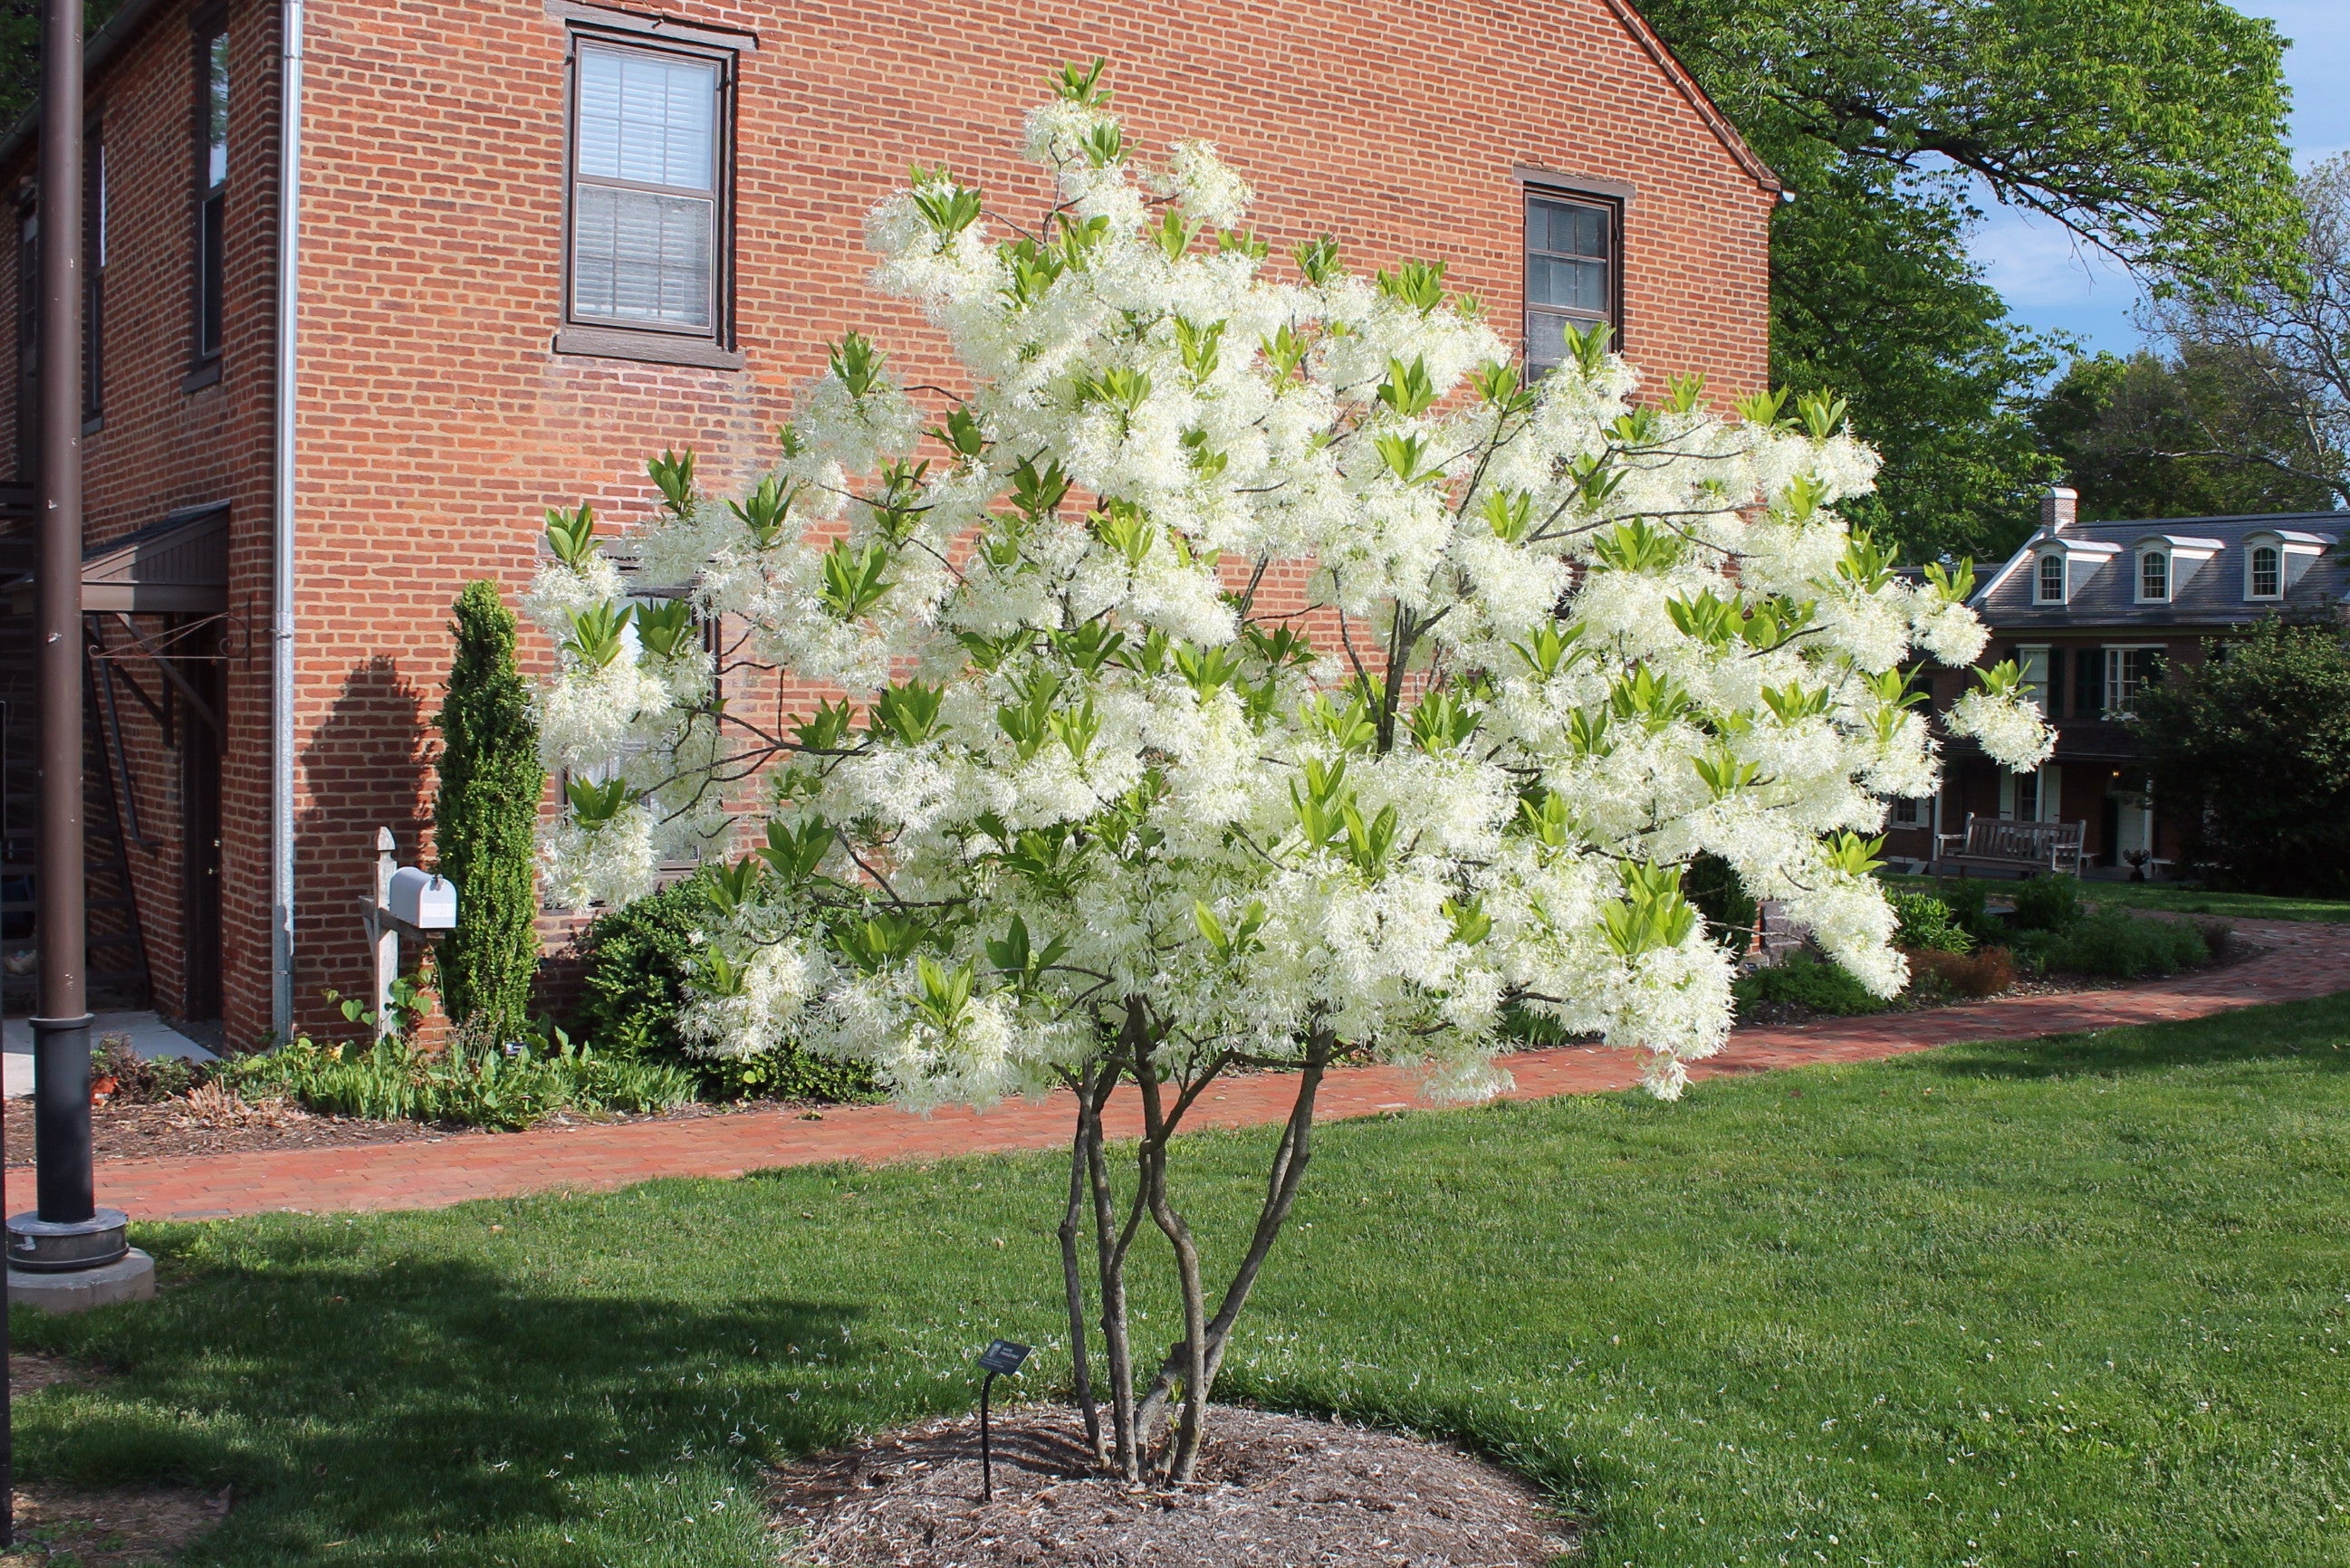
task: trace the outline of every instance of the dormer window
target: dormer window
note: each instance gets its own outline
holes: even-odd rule
[[[2066,602],[2065,581],[2065,560],[2061,553],[2053,552],[2041,556],[2037,566],[2035,602],[2039,604],[2063,604]]]
[[[2282,597],[2283,576],[2282,553],[2278,545],[2272,544],[2255,544],[2247,553],[2246,598],[2251,599],[2275,599]]]
[[[2143,603],[2167,603],[2170,597],[2169,552],[2158,548],[2148,548],[2140,552],[2137,601]]]

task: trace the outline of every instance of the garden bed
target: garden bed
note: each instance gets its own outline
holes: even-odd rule
[[[1132,1487],[1098,1472],[1073,1407],[1034,1407],[999,1412],[993,1427],[994,1499],[983,1502],[976,1418],[933,1419],[780,1470],[772,1504],[788,1541],[782,1561],[834,1568],[1280,1568],[1378,1563],[1408,1568],[1538,1568],[1575,1549],[1571,1528],[1545,1512],[1531,1486],[1460,1449],[1382,1430],[1256,1409],[1216,1408],[1196,1481],[1179,1488]]]
[[[281,1102],[254,1108],[251,1119],[209,1118],[192,1114],[188,1101],[177,1099],[152,1104],[100,1106],[92,1110],[94,1156],[99,1162],[494,1137],[494,1132],[460,1125],[316,1115]],[[555,1113],[532,1130],[645,1122],[690,1120],[749,1109],[789,1109],[783,1103],[771,1101],[737,1105],[696,1104],[645,1115]],[[5,1165],[26,1168],[36,1162],[32,1100],[21,1099],[6,1103]]]

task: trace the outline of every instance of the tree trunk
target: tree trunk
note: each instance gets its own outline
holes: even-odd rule
[[[1139,1201],[1121,1231],[1104,1147],[1101,1116],[1121,1073],[1116,1063],[1099,1077],[1092,1095],[1080,1100],[1081,1137],[1085,1139],[1087,1176],[1093,1204],[1106,1366],[1110,1385],[1113,1440],[1111,1459],[1118,1473],[1130,1482],[1141,1480],[1141,1450],[1135,1420],[1134,1374],[1123,1263],[1139,1220]]]
[[[1073,1138],[1067,1203],[1058,1231],[1069,1323],[1073,1397],[1082,1412],[1088,1443],[1097,1463],[1108,1463],[1109,1450],[1104,1440],[1098,1408],[1094,1397],[1086,1324],[1086,1302],[1078,1239],[1087,1194],[1090,1124],[1086,1108],[1093,1091],[1096,1067],[1089,1067],[1070,1084],[1078,1100],[1077,1126]]]
[[[1310,1157],[1310,1138],[1319,1086],[1335,1050],[1335,1042],[1324,1032],[1317,1031],[1309,1046],[1292,1108],[1269,1171],[1267,1189],[1250,1245],[1203,1336],[1204,1362],[1199,1379],[1200,1405],[1203,1409],[1221,1369],[1231,1332],[1246,1303],[1274,1243],[1290,1214]],[[1173,1346],[1138,1412],[1138,1424],[1146,1430],[1154,1426],[1179,1377],[1187,1380],[1191,1359],[1188,1345]]]
[[[1204,1425],[1206,1385],[1206,1315],[1198,1252],[1186,1221],[1170,1203],[1166,1178],[1166,1159],[1175,1123],[1166,1115],[1156,1064],[1150,1060],[1147,1042],[1139,1039],[1132,1067],[1142,1100],[1146,1131],[1139,1157],[1143,1191],[1153,1220],[1174,1251],[1185,1323],[1180,1348],[1184,1390],[1183,1414],[1167,1455],[1163,1471],[1169,1480],[1180,1485],[1192,1479]]]

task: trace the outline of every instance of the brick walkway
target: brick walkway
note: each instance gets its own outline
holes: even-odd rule
[[[785,1110],[738,1113],[699,1120],[453,1137],[442,1141],[101,1163],[97,1171],[99,1199],[143,1220],[199,1220],[271,1211],[361,1211],[441,1207],[479,1198],[615,1188],[661,1177],[732,1178],[754,1169],[838,1161],[878,1163],[1062,1146],[1069,1133],[1068,1102],[1059,1095],[1040,1105],[1016,1101],[984,1113],[942,1112],[924,1119],[888,1106],[832,1107],[812,1121]],[[2237,921],[2239,934],[2271,951],[2222,970],[2124,989],[2054,997],[2012,997],[1931,1011],[1735,1032],[1728,1049],[1693,1072],[1700,1078],[1831,1062],[1866,1061],[1963,1041],[2023,1038],[2199,1017],[2230,1009],[2350,991],[2350,926]],[[1510,1056],[1515,1099],[1619,1090],[1638,1082],[1637,1061],[1626,1053],[1575,1046]],[[1366,1067],[1332,1074],[1320,1100],[1326,1119],[1367,1116],[1419,1106],[1415,1076],[1402,1068]],[[1279,1122],[1288,1110],[1288,1080],[1271,1075],[1232,1080],[1196,1112],[1206,1126],[1238,1127]],[[33,1171],[6,1171],[8,1212],[32,1208]],[[1128,1105],[1121,1130],[1139,1125]]]

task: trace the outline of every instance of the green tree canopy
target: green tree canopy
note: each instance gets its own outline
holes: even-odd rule
[[[0,0],[0,134],[4,134],[34,103],[38,92],[40,73],[40,0]],[[85,0],[85,35],[97,31],[120,7],[122,0]]]
[[[2290,275],[2298,264],[2299,217],[2282,132],[2287,101],[2274,26],[2212,0],[1651,0],[1643,10],[1795,194],[1773,227],[1774,375],[1801,390],[1829,385],[1851,400],[1856,424],[1885,449],[1884,521],[1913,554],[2003,552],[2029,527],[2031,493],[2054,473],[2027,419],[2032,386],[2054,366],[2049,343],[2016,327],[1964,250],[1977,192],[2053,218],[2095,246],[2153,275],[2223,287]]]
[[[2335,499],[2327,484],[2281,463],[2249,462],[2203,450],[2210,430],[2225,430],[2241,436],[2249,450],[2288,455],[2302,449],[2306,430],[2298,400],[2282,393],[2270,357],[2256,349],[2189,340],[2169,358],[2144,349],[2126,358],[2107,353],[2076,359],[2034,406],[2030,420],[2043,444],[2080,493],[2084,519],[2114,520],[2329,509]]]
[[[2140,689],[2133,728],[2149,753],[2153,796],[2188,827],[2189,855],[2230,885],[2269,894],[2336,896],[2350,893],[2350,651],[2337,625],[2293,625],[2271,618],[2237,642],[2206,644],[2213,657]]]

